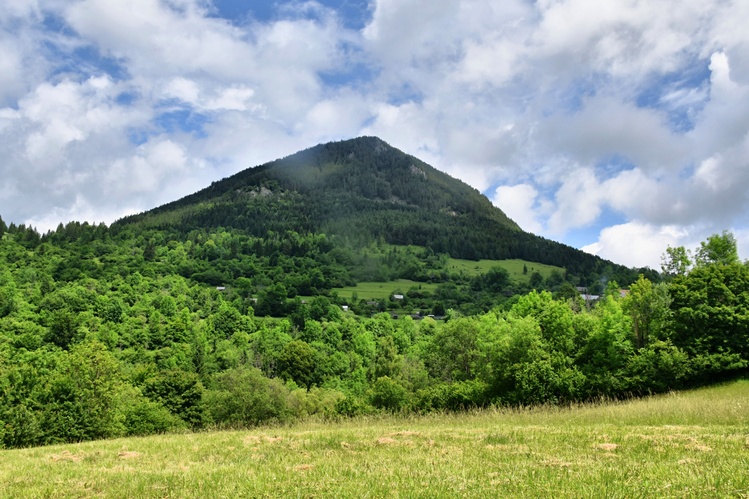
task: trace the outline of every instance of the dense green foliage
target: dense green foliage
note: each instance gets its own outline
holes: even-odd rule
[[[107,226],[71,223],[43,235],[28,227],[0,222],[0,446],[15,447],[213,427],[239,427],[312,415],[347,416],[377,412],[456,410],[490,405],[562,404],[605,396],[615,398],[666,390],[694,382],[706,382],[745,369],[749,360],[747,321],[749,270],[738,259],[732,234],[713,235],[698,252],[694,269],[684,248],[669,249],[664,264],[668,285],[654,271],[629,269],[523,232],[478,192],[372,137],[319,146],[284,159],[245,171],[170,205]],[[397,278],[415,284],[378,300],[368,296],[339,298],[334,290],[364,282],[388,282]],[[512,277],[505,267],[490,265],[468,273],[455,257],[475,259],[521,258],[523,278]],[[576,286],[603,297],[594,304],[583,300]],[[541,263],[558,266],[543,274],[533,267]],[[623,299],[616,281],[631,288]]]
[[[749,360],[747,321],[749,268],[735,259],[706,261],[666,284],[639,279],[624,299],[612,282],[597,305],[584,302],[565,279],[554,278],[555,293],[519,286],[498,268],[459,282],[441,274],[446,258],[430,251],[371,246],[359,252],[336,245],[326,236],[291,232],[258,238],[233,230],[160,231],[137,225],[106,227],[72,223],[42,237],[26,227],[4,226],[0,246],[0,443],[13,447],[170,431],[183,428],[234,427],[303,417],[311,414],[352,415],[377,411],[413,411],[450,410],[494,404],[564,403],[601,397],[621,397],[671,389],[693,382],[704,382],[745,369]],[[431,297],[413,295],[408,299],[447,307],[445,321],[401,317],[365,308],[360,315],[343,311],[331,287],[356,280],[356,272],[379,268],[386,273],[412,272],[445,280]]]

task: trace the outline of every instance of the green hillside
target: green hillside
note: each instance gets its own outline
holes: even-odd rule
[[[416,245],[460,259],[519,259],[566,268],[569,273],[579,276],[603,273],[608,266],[615,273],[627,273],[627,269],[565,245],[524,232],[477,190],[392,147],[376,137],[363,137],[350,140],[319,145],[284,158],[240,172],[192,195],[142,214],[129,217],[116,223],[114,227],[135,224],[145,227],[177,229],[183,232],[221,227],[239,229],[252,236],[263,237],[270,233],[280,234],[290,231],[337,236],[348,245],[360,247],[379,241],[397,245]]]
[[[241,428],[322,418],[456,412],[492,407],[564,406],[604,399],[615,400],[706,384],[745,374],[749,366],[749,266],[739,260],[735,239],[729,232],[711,236],[691,263],[680,257],[669,274],[632,277],[637,273],[569,249],[584,273],[527,259],[461,259],[414,239],[399,245],[361,225],[375,224],[406,211],[430,223],[463,217],[460,229],[442,226],[442,240],[464,241],[468,230],[477,242],[484,233],[509,246],[532,236],[516,229],[498,211],[482,214],[487,198],[454,196],[471,190],[446,179],[430,184],[431,170],[407,174],[426,184],[431,210],[374,197],[362,183],[358,192],[326,188],[346,166],[330,167],[333,173],[315,178],[307,160],[322,157],[319,148],[301,155],[305,182],[292,189],[294,162],[251,169],[202,193],[112,226],[72,222],[45,234],[0,220],[0,447],[25,447],[216,428]],[[395,159],[407,157],[372,138],[330,145],[352,162],[352,144]],[[358,218],[339,232],[322,213],[339,208]],[[381,293],[391,282],[399,285],[377,300],[352,296],[358,284]],[[261,174],[276,179],[254,187],[239,180]],[[601,295],[601,300],[582,299],[577,284]],[[620,284],[629,284],[629,293],[620,293]]]

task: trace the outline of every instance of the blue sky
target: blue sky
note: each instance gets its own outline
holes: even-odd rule
[[[253,2],[233,0],[5,0],[0,8],[0,214],[6,222],[27,223],[45,231],[71,219],[105,223],[173,200],[229,175],[321,142],[372,134],[479,189],[525,229],[630,266],[657,266],[667,245],[693,247],[709,235],[727,229],[736,234],[742,255],[749,245],[749,36],[742,20],[749,19],[747,0],[665,0],[653,3],[622,0],[342,0]]]

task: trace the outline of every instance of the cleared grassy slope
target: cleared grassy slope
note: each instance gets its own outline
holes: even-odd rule
[[[472,414],[366,418],[334,423],[308,423],[291,427],[126,439],[0,452],[0,497],[486,497],[745,497],[749,496],[749,380],[715,387],[621,403],[605,403],[569,408],[538,408],[526,410],[488,410]]]
[[[548,278],[551,274],[555,270],[564,276],[564,268],[560,267],[516,259],[504,260],[488,260],[484,259],[476,261],[451,258],[448,262],[448,271],[452,273],[464,273],[468,276],[473,276],[485,273],[495,267],[501,267],[508,271],[511,279],[517,282],[529,282],[531,274],[536,271],[540,273],[544,278]],[[522,272],[525,266],[526,272]]]
[[[383,299],[387,300],[392,296],[395,291],[406,292],[413,287],[431,293],[435,291],[438,284],[422,283],[405,279],[399,279],[394,281],[382,282],[360,282],[355,286],[334,289],[341,298],[351,299],[353,293],[356,293],[359,299],[369,299],[376,300]]]
[[[544,278],[548,278],[555,270],[564,276],[564,268],[516,259],[508,260],[491,260],[483,259],[478,261],[450,258],[447,265],[447,270],[453,274],[462,274],[468,277],[473,277],[487,272],[496,266],[507,270],[512,280],[521,283],[528,283],[533,272],[539,272]],[[359,299],[389,299],[395,291],[406,292],[413,287],[426,292],[434,292],[439,284],[432,283],[422,283],[405,279],[400,279],[392,281],[384,282],[365,281],[357,283],[357,285],[334,289],[340,297],[350,299],[355,291]],[[416,246],[410,248],[423,249]],[[525,266],[526,272],[522,272]]]

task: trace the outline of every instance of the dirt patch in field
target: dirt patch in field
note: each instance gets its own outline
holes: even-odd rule
[[[304,464],[296,466],[295,465],[294,470],[297,471],[302,472],[310,470],[315,467],[313,466],[315,465],[307,464]]]
[[[377,444],[382,445],[388,445],[395,444],[398,442],[394,439],[389,437],[382,437],[376,440]]]
[[[140,455],[138,452],[132,451],[120,451],[117,456],[121,459],[130,459],[138,457]]]

